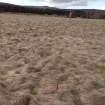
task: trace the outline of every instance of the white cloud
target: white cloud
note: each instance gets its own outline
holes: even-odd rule
[[[40,6],[51,6],[60,8],[64,8],[68,9],[68,8],[85,9],[85,8],[88,9],[105,9],[105,0],[0,0],[0,2],[4,2],[16,4],[21,5],[25,5]]]

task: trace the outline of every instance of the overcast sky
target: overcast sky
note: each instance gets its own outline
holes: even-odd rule
[[[90,9],[104,9],[105,11],[105,0],[0,0],[0,2],[4,2],[16,4],[21,5],[25,5],[40,6],[51,6],[55,7],[68,9],[69,8],[77,8],[81,9],[85,8]]]

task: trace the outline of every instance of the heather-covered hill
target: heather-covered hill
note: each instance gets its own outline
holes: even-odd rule
[[[54,14],[59,15],[67,15],[68,14],[68,10],[65,10],[51,7],[43,6],[22,6],[16,5],[5,3],[0,3],[0,12],[17,12],[30,13],[44,14],[49,14],[50,15]]]
[[[5,3],[0,3],[0,12],[13,12],[20,13],[18,12],[23,13],[28,13],[41,14],[56,15],[61,16],[72,17],[77,17],[86,18],[101,19],[105,19],[105,10],[101,10],[89,9],[61,9],[52,7],[42,6],[24,6],[16,5]],[[71,16],[70,16],[70,12],[71,10],[74,14]]]

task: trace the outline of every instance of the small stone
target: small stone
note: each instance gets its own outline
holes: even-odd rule
[[[94,97],[93,95],[92,101],[92,105],[105,105],[105,96],[103,96],[95,95]]]

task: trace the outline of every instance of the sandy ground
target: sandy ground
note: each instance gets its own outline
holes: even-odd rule
[[[72,19],[60,17],[48,16],[35,15],[27,14],[13,14],[7,13],[5,14],[1,13],[0,16],[0,105],[105,105],[105,20],[99,20],[77,19]]]

